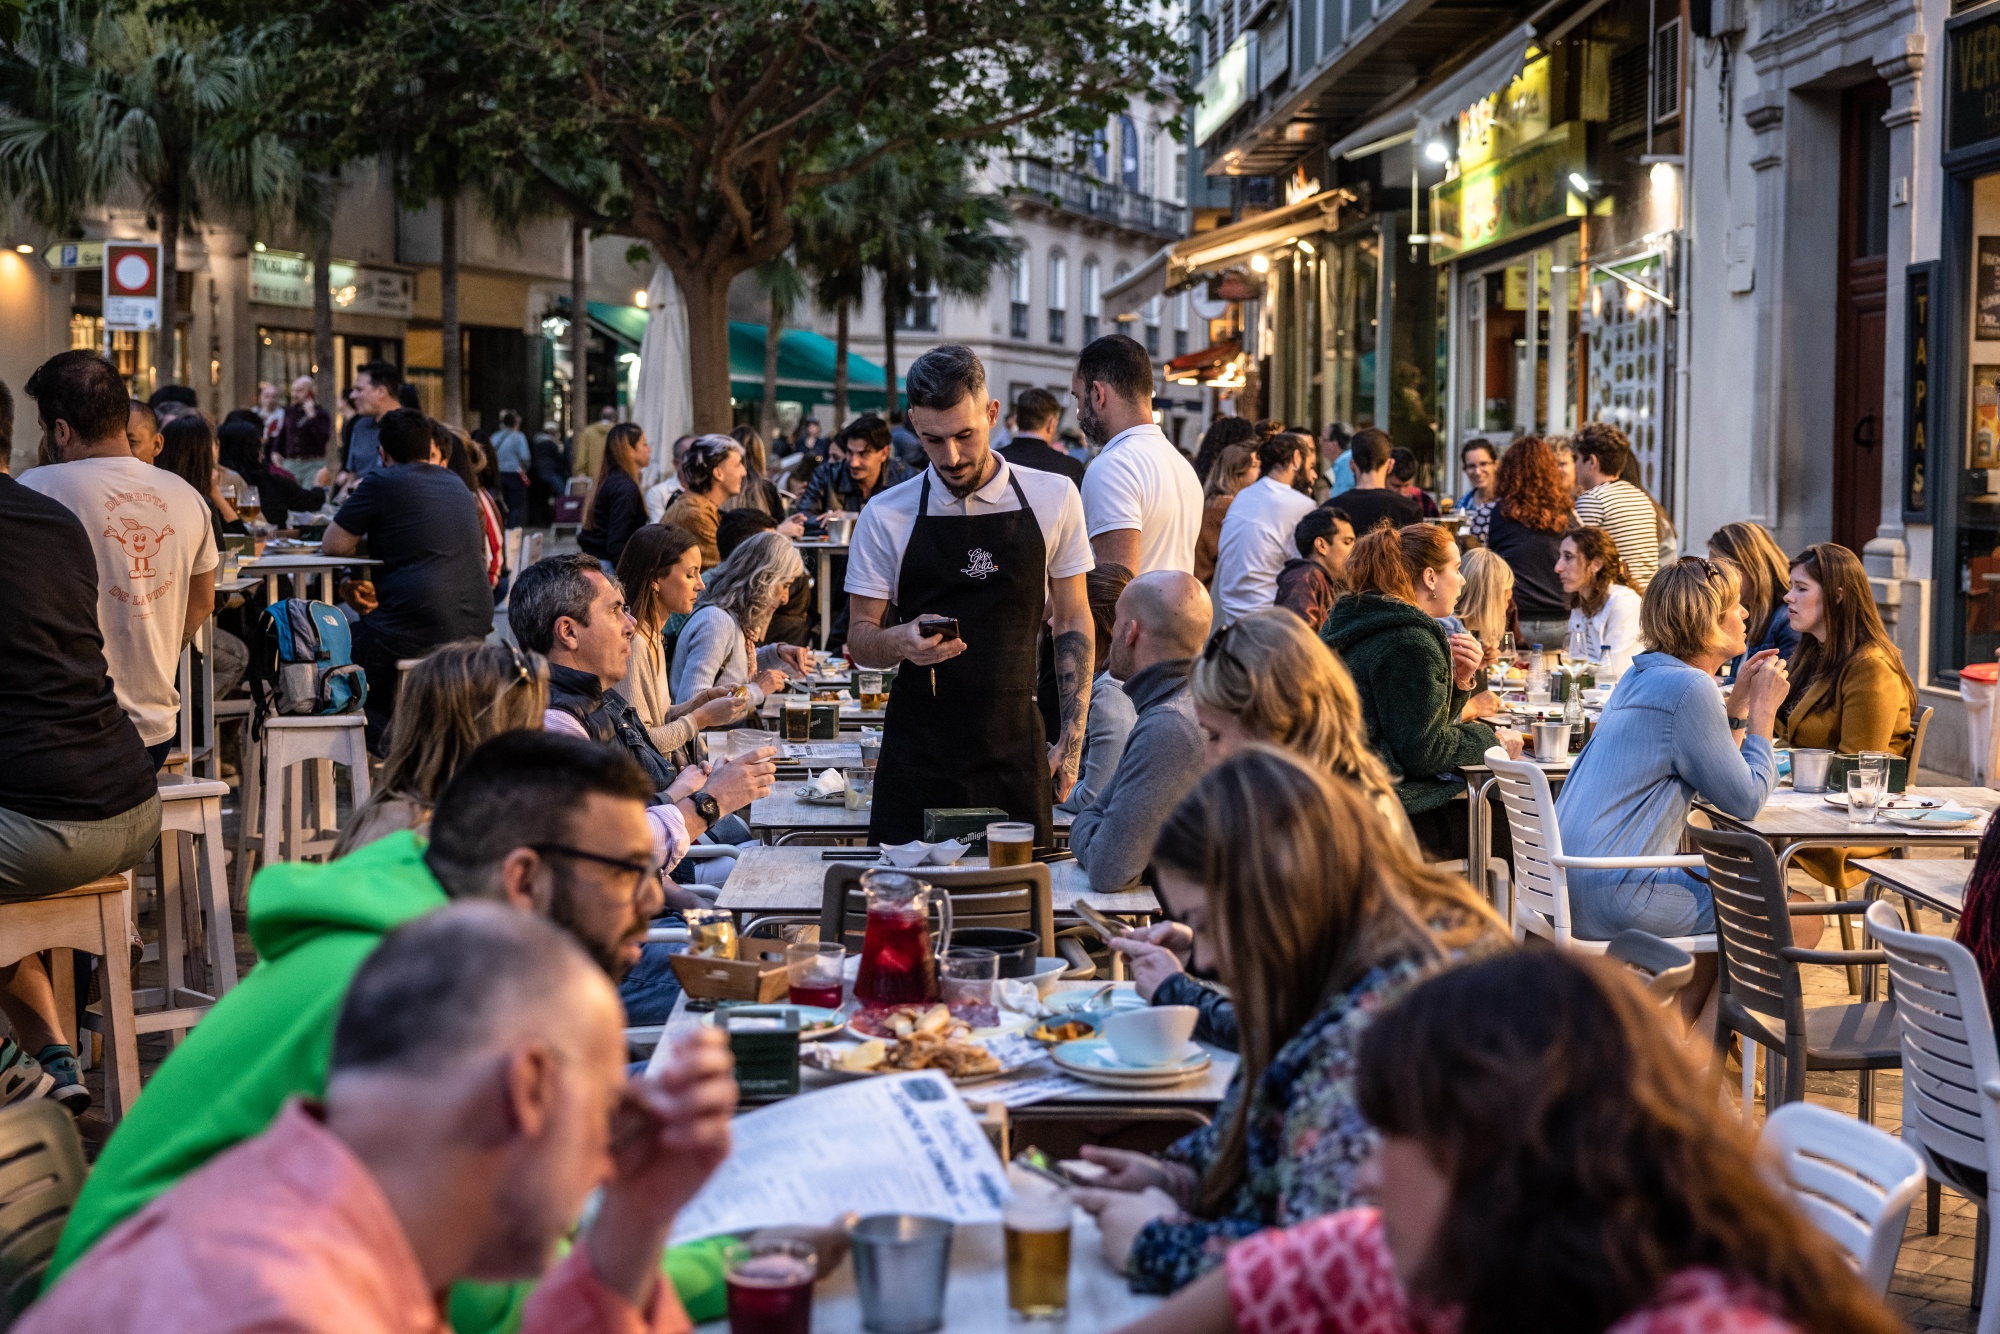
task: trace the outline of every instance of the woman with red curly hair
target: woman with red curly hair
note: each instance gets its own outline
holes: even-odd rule
[[[1571,493],[1550,440],[1529,435],[1511,444],[1500,460],[1495,485],[1499,499],[1489,524],[1487,546],[1508,562],[1515,575],[1515,597],[1523,646],[1539,642],[1551,650],[1563,644],[1568,626],[1569,602],[1555,569],[1563,537],[1574,524]]]

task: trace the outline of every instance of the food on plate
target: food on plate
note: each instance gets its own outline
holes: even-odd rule
[[[887,1043],[878,1039],[871,1039],[861,1043],[854,1048],[840,1054],[834,1062],[834,1068],[851,1073],[867,1073],[878,1069],[883,1065],[888,1056]]]
[[[833,1059],[832,1068],[845,1073],[884,1073],[940,1069],[953,1079],[975,1078],[1000,1073],[1002,1063],[979,1043],[930,1031],[891,1043],[880,1039],[869,1039]]]
[[[946,1036],[963,1036],[970,1031],[970,1025],[954,1020],[949,1008],[940,1002],[924,1005],[900,1005],[891,1007],[862,1009],[849,1020],[849,1027],[863,1036],[903,1039],[919,1034],[942,1034]]]
[[[1029,1032],[1027,1036],[1036,1041],[1048,1043],[1058,1043],[1076,1040],[1091,1036],[1096,1030],[1088,1021],[1073,1018],[1060,1023],[1044,1022]]]

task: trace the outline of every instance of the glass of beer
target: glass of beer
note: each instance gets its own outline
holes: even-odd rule
[[[734,914],[727,910],[711,908],[689,908],[682,911],[690,936],[688,955],[731,960],[736,959],[738,939]]]
[[[1067,1193],[1018,1190],[1002,1212],[1009,1310],[1017,1317],[1029,1320],[1060,1320],[1066,1315],[1070,1265],[1071,1204]]]
[[[813,1247],[790,1239],[742,1243],[727,1259],[727,1309],[731,1334],[810,1334],[813,1290],[818,1260]]]
[[[887,695],[884,685],[883,672],[863,672],[858,674],[858,696],[860,708],[865,711],[881,710],[886,707]]]
[[[246,488],[235,502],[239,515],[246,524],[255,524],[261,522],[261,496],[255,488]]]
[[[878,766],[882,741],[882,733],[865,731],[860,734],[859,747],[863,768],[871,776]]]
[[[788,694],[782,700],[783,737],[786,741],[792,743],[804,743],[810,739],[811,703],[809,696]]]
[[[1027,823],[997,822],[986,826],[989,867],[1027,866],[1032,862],[1035,832],[1035,826]]]

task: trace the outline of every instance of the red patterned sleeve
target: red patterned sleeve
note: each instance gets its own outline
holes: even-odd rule
[[[1420,1334],[1422,1328],[1397,1280],[1376,1209],[1362,1207],[1319,1217],[1288,1228],[1265,1231],[1236,1244],[1226,1255],[1228,1285],[1239,1334]]]

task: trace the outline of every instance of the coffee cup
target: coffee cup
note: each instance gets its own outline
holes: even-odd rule
[[[1101,1033],[1121,1062],[1132,1066],[1155,1067],[1168,1065],[1182,1058],[1200,1015],[1195,1007],[1169,1005],[1114,1012],[1102,1022]]]

